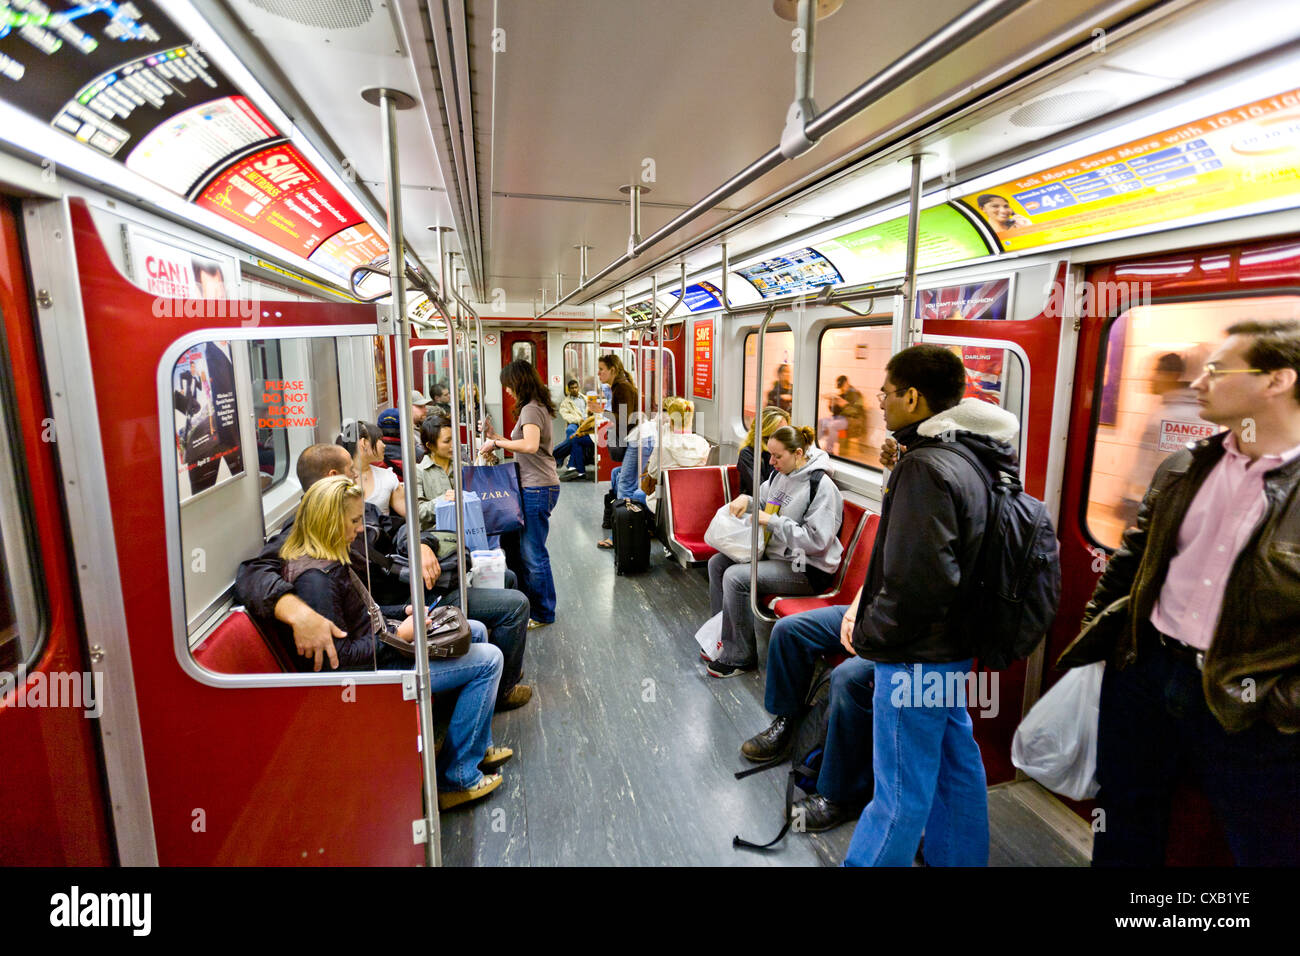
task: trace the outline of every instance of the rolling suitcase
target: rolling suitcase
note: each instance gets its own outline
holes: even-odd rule
[[[620,500],[614,503],[612,538],[614,546],[615,568],[618,575],[643,572],[649,569],[650,529],[646,508],[635,502]]]

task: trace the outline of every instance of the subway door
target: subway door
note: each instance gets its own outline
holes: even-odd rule
[[[1045,498],[1057,367],[1062,321],[1049,296],[1043,294],[1043,307],[1032,318],[1019,320],[995,317],[939,319],[928,316],[947,314],[944,293],[960,298],[968,293],[957,289],[922,292],[922,341],[946,346],[961,356],[968,375],[967,395],[1006,408],[1020,417],[1021,478],[1026,490],[1035,497]],[[976,737],[982,753],[989,785],[1013,780],[1017,774],[1010,760],[1011,741],[1022,714],[1026,686],[1037,687],[1041,657],[1031,657],[997,673],[980,671],[977,700],[969,704]],[[998,315],[997,303],[1002,302],[1000,315],[1010,315],[1008,279],[986,282],[979,293],[995,304],[982,314]],[[1031,282],[1024,282],[1020,295],[1040,295]],[[1056,268],[1056,283],[1063,282],[1065,266]]]
[[[97,683],[82,649],[52,444],[56,439],[45,397],[14,210],[7,202],[0,206],[0,420],[0,768],[0,866],[104,866],[112,862],[106,819],[105,788],[97,757],[96,720],[103,677]]]
[[[549,385],[547,359],[547,335],[543,332],[506,331],[501,334],[501,360],[503,368],[512,361],[521,359],[534,366],[544,384]],[[499,433],[508,439],[514,428],[516,420],[513,401],[502,390],[502,415],[503,423]]]

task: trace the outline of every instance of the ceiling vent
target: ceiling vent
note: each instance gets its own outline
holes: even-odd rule
[[[271,14],[311,28],[335,30],[354,29],[366,25],[374,13],[373,4],[368,0],[317,0],[313,3],[300,0],[248,0],[251,4]]]
[[[1026,104],[1012,113],[1008,118],[1012,125],[1025,128],[1061,126],[1079,123],[1111,111],[1119,102],[1119,96],[1110,91],[1094,89],[1081,89],[1049,95]]]

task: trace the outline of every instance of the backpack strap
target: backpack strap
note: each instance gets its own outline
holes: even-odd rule
[[[778,834],[765,844],[758,844],[748,841],[737,835],[733,835],[733,847],[746,849],[761,850],[769,849],[781,841],[791,828],[792,818],[793,797],[797,770],[791,770],[788,775],[785,798],[784,822]]]

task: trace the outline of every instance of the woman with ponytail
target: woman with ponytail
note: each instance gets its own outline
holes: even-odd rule
[[[774,474],[758,488],[760,537],[766,544],[757,566],[759,595],[809,595],[825,592],[832,583],[843,553],[838,537],[843,511],[843,499],[832,479],[831,457],[816,446],[813,428],[785,426],[775,430],[766,444]],[[737,564],[719,552],[709,560],[711,614],[722,612],[722,649],[717,660],[708,663],[709,675],[728,678],[757,668],[757,634],[749,602],[750,564]],[[750,497],[742,493],[729,507],[735,517],[742,517],[750,510]]]

